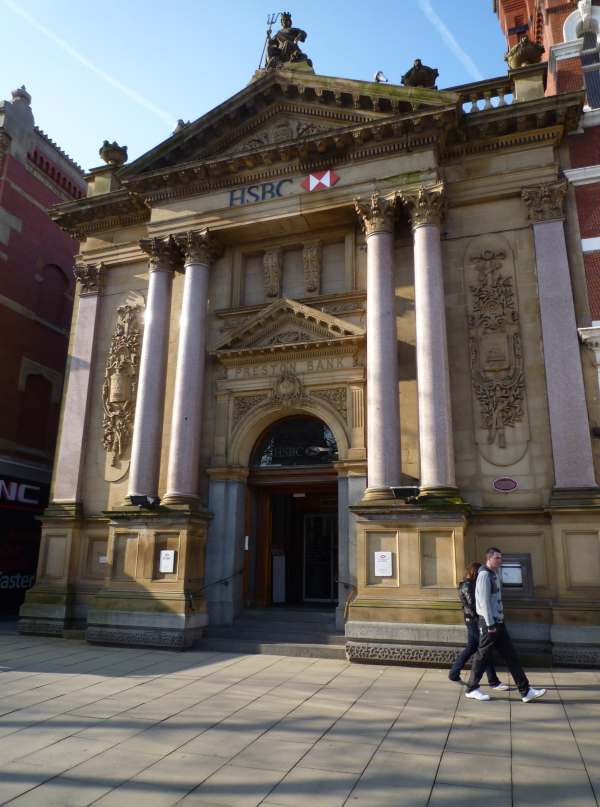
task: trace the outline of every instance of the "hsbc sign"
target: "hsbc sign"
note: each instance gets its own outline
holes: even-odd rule
[[[322,171],[313,172],[299,181],[287,178],[242,187],[234,189],[229,192],[229,207],[241,206],[288,196],[301,190],[309,192],[330,189],[340,180],[340,176],[331,169]]]

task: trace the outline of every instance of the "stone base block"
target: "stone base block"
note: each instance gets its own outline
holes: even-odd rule
[[[400,644],[388,644],[380,642],[363,642],[347,641],[346,646],[346,656],[349,661],[356,662],[392,664],[411,664],[429,666],[433,665],[444,666],[451,666],[458,655],[460,648],[444,647],[436,647],[420,645]]]
[[[86,634],[87,641],[91,643],[145,647],[155,647],[180,650],[192,647],[202,636],[204,627],[209,623],[205,612],[183,614],[163,612],[121,611],[108,611],[101,609],[90,609]]]

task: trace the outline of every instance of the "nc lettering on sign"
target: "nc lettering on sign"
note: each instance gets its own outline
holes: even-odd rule
[[[38,486],[0,479],[0,501],[15,502],[28,505],[38,505],[40,500],[40,494],[41,488]]]
[[[264,201],[281,197],[285,195],[283,189],[288,185],[293,185],[293,179],[283,179],[273,182],[267,182],[235,189],[230,191],[229,202],[230,207],[237,206]]]

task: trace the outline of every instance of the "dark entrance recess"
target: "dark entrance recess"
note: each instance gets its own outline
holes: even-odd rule
[[[337,458],[337,446],[331,430],[319,419],[307,417],[293,417],[279,421],[267,430],[258,441],[250,462],[247,528],[249,547],[246,557],[244,581],[246,605],[333,606],[337,600],[338,525],[337,520],[337,474],[332,464]]]

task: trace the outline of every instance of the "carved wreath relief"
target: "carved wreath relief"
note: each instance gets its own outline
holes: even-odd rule
[[[477,276],[477,282],[469,286],[469,344],[474,392],[479,405],[481,427],[487,431],[487,443],[505,449],[507,445],[507,428],[512,427],[524,420],[524,392],[525,388],[521,342],[519,330],[519,317],[516,305],[512,277],[502,270],[507,256],[504,250],[485,249],[469,258]]]
[[[139,321],[142,305],[129,303],[119,307],[106,364],[102,393],[103,401],[103,447],[112,455],[111,462],[112,467],[118,466],[131,442],[136,396],[142,336]]]

